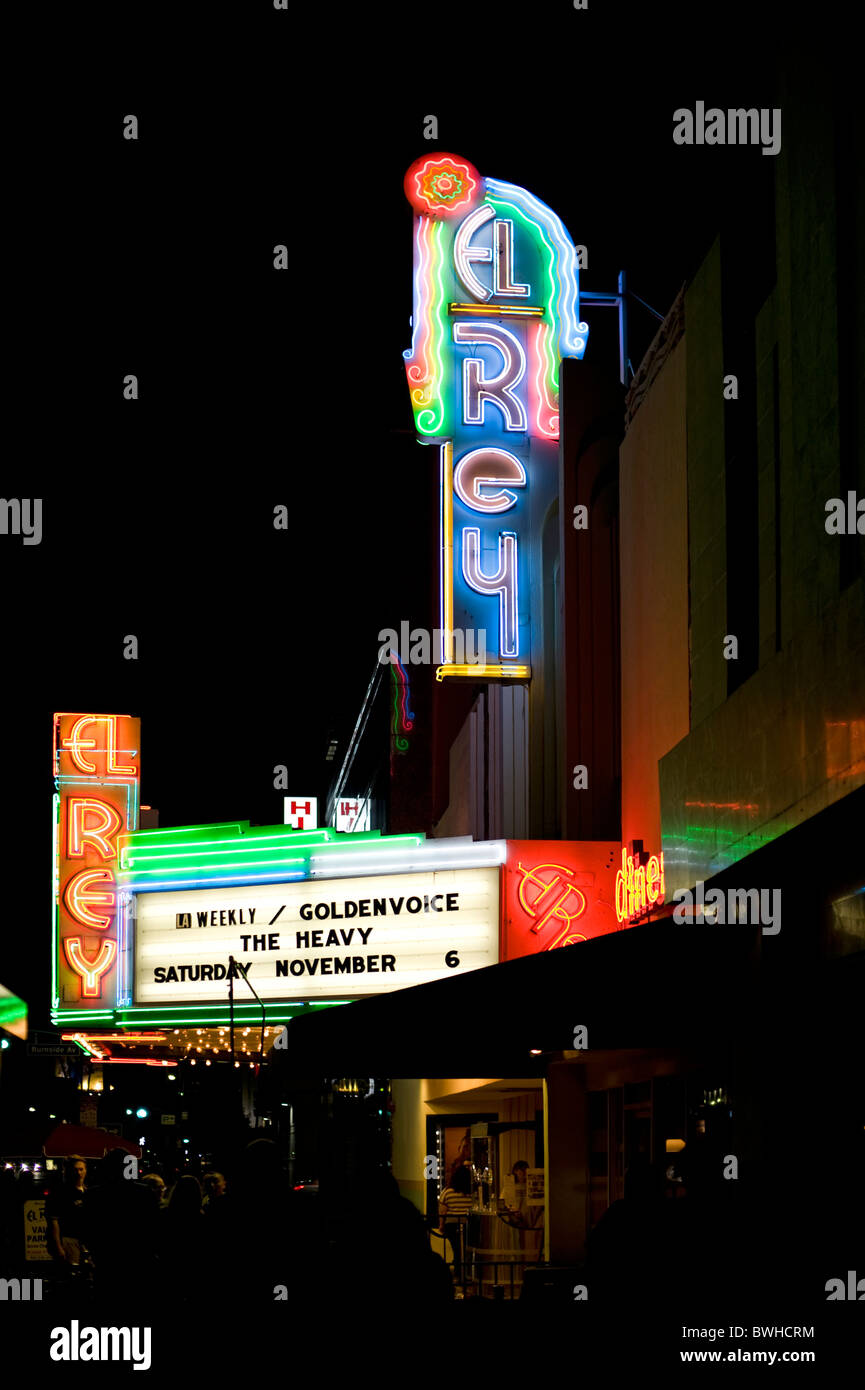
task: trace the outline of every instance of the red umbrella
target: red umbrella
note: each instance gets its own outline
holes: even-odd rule
[[[43,1144],[43,1151],[46,1157],[57,1158],[77,1154],[86,1159],[102,1159],[109,1150],[120,1148],[140,1159],[143,1154],[139,1146],[119,1136],[98,1128],[60,1123],[54,1128]]]

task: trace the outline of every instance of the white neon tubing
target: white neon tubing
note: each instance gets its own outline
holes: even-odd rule
[[[575,248],[561,220],[550,208],[521,187],[499,180],[488,178],[485,183],[490,194],[513,202],[529,217],[541,224],[556,246],[558,253],[558,276],[561,299],[561,324],[560,353],[582,355],[588,333],[588,325],[578,321],[578,266]]]
[[[467,292],[473,299],[483,302],[490,298],[492,290],[487,290],[477,278],[471,268],[471,263],[491,263],[493,259],[492,247],[473,247],[469,245],[471,238],[479,228],[495,217],[495,210],[488,204],[483,204],[461,222],[455,236],[453,249],[454,263],[457,275]]]
[[[509,510],[518,501],[516,493],[501,487],[496,493],[482,494],[477,490],[483,486],[491,487],[506,481],[516,487],[525,487],[527,479],[525,468],[519,459],[507,451],[492,445],[470,451],[461,458],[454,471],[453,489],[462,502],[470,509],[485,513],[499,513]]]
[[[494,286],[496,296],[504,296],[527,297],[530,292],[530,285],[514,282],[513,250],[514,244],[514,225],[511,219],[497,219],[494,225],[494,233],[497,253],[494,263]],[[504,279],[501,273],[504,268]]]
[[[503,417],[506,430],[512,432],[525,432],[527,428],[526,412],[514,390],[523,379],[526,368],[526,359],[521,343],[511,331],[500,326],[487,323],[458,322],[454,324],[453,334],[455,343],[467,345],[491,345],[499,351],[503,359],[503,369],[497,376],[487,379],[483,372],[485,363],[479,358],[466,358],[463,362],[463,421],[465,425],[484,425],[485,402],[489,401],[498,407]]]
[[[466,526],[463,531],[462,570],[465,581],[474,591],[484,595],[499,595],[499,647],[501,658],[516,658],[518,654],[518,603],[517,538],[514,532],[500,532],[498,543],[499,564],[493,574],[485,574],[480,567],[480,528]]]

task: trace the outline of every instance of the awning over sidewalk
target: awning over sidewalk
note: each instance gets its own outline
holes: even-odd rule
[[[94,1127],[65,1124],[59,1124],[53,1129],[44,1142],[43,1149],[45,1156],[53,1158],[68,1157],[74,1153],[84,1158],[94,1160],[103,1158],[106,1153],[114,1149],[121,1149],[140,1159],[142,1151],[138,1145],[108,1131]]]
[[[697,1046],[702,1040],[717,1041],[719,1028],[727,1035],[737,1019],[759,1007],[764,1013],[772,1010],[774,993],[761,965],[762,941],[759,927],[716,930],[673,926],[668,922],[632,929],[454,977],[298,1017],[287,1026],[286,1048],[271,1048],[268,1059],[287,1076],[340,1075],[439,1076],[470,1075],[542,1075],[551,1055],[575,1049],[575,1029],[587,1028],[589,1050]]]
[[[287,1025],[286,1048],[272,1047],[267,1054],[277,1076],[305,1078],[368,1075],[399,1077],[543,1076],[553,1054],[574,1053],[576,1028],[587,1028],[587,1050],[716,1048],[747,1031],[750,1047],[788,1048],[802,1032],[803,999],[807,999],[808,1033],[816,1041],[852,1028],[861,1011],[865,953],[854,959],[788,961],[775,953],[759,927],[689,927],[666,920],[427,984],[300,1016]]]

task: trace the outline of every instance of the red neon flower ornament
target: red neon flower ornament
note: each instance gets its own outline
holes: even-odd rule
[[[405,177],[404,186],[407,197],[417,212],[447,217],[457,212],[463,213],[475,202],[481,187],[481,178],[475,167],[463,158],[445,153],[421,157],[411,165]]]

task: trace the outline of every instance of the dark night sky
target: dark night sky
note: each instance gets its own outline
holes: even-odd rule
[[[672,110],[684,104],[771,106],[776,51],[832,44],[831,27],[806,34],[782,7],[685,7],[600,4],[578,13],[567,0],[520,6],[322,7],[320,19],[250,3],[223,11],[194,7],[179,21],[176,6],[99,6],[67,20],[83,54],[98,32],[102,56],[77,62],[50,103],[35,85],[20,114],[37,152],[17,151],[14,172],[38,173],[19,217],[12,262],[28,292],[7,387],[24,445],[4,470],[3,495],[44,497],[43,542],[37,548],[0,536],[4,637],[4,840],[10,859],[3,912],[0,978],[42,1012],[48,997],[51,712],[56,708],[137,713],[142,717],[143,801],[159,807],[163,824],[238,818],[281,821],[282,794],[272,789],[273,764],[288,764],[292,790],[325,792],[327,732],[349,733],[373,665],[379,627],[424,621],[434,520],[428,513],[428,473],[435,456],[414,443],[401,354],[411,340],[411,212],[401,185],[411,160],[434,147],[468,156],[482,173],[523,184],[554,208],[590,257],[583,288],[609,290],[623,267],[634,290],[663,314],[706,250],[723,214],[748,220],[752,181],[772,177],[773,161],[756,150],[684,149],[672,145]],[[618,369],[612,310],[583,311],[591,327],[588,356]],[[657,325],[633,308],[630,353],[635,369]],[[293,272],[272,271],[272,245],[288,242]],[[292,513],[289,533],[272,530],[272,507],[284,501]],[[141,400],[121,401],[122,376],[139,374]],[[139,115],[140,141],[121,140],[122,116]],[[122,660],[125,634],[139,636],[140,660]],[[427,113],[440,120],[436,146],[421,138]]]

